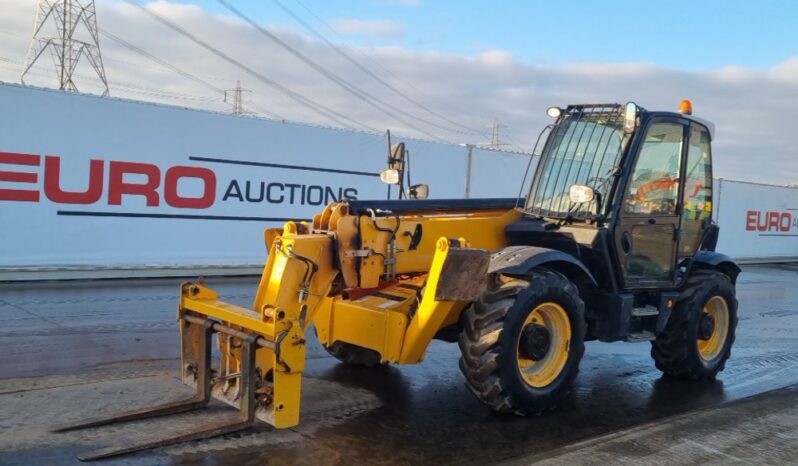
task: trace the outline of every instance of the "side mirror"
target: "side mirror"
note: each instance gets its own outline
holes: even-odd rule
[[[390,144],[389,151],[389,157],[388,162],[389,168],[394,169],[400,171],[404,170],[404,166],[406,154],[406,150],[404,142],[399,142],[401,143]]]
[[[385,170],[380,173],[380,178],[382,182],[386,184],[393,185],[399,184],[400,181],[399,172],[397,169],[390,168]]]
[[[578,204],[589,202],[593,200],[595,196],[595,193],[593,189],[587,186],[583,185],[572,185],[569,190],[569,197],[571,202]]]
[[[410,199],[424,200],[428,198],[429,190],[429,186],[426,184],[419,184],[417,185],[410,186],[408,195]]]

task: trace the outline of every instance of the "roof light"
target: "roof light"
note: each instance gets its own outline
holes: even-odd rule
[[[689,100],[685,99],[681,101],[679,108],[679,113],[687,115],[692,115],[692,104]]]
[[[624,113],[624,132],[631,133],[635,130],[637,122],[637,117],[638,109],[637,105],[633,102],[627,102]]]
[[[562,111],[563,110],[558,107],[554,106],[555,107],[549,107],[547,110],[547,115],[551,117],[552,118],[557,118],[561,115]]]
[[[400,178],[398,170],[389,168],[385,170],[380,173],[380,178],[383,183],[392,185],[399,184]]]

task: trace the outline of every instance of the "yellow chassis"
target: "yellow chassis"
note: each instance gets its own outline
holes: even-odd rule
[[[249,309],[219,301],[217,293],[200,283],[183,283],[178,311],[181,333],[181,370],[184,383],[196,384],[204,325],[212,325],[225,330],[217,332],[217,344],[221,353],[221,364],[213,378],[212,395],[233,405],[240,397],[240,381],[252,378],[255,389],[255,416],[279,428],[291,427],[299,423],[301,382],[305,362],[306,332],[311,321],[315,326],[319,341],[326,346],[339,341],[376,351],[384,363],[414,364],[421,361],[430,342],[438,331],[457,322],[463,309],[480,294],[486,283],[490,251],[504,246],[504,228],[521,216],[514,210],[487,210],[458,215],[426,212],[422,215],[386,216],[349,214],[348,203],[332,203],[314,217],[313,224],[287,222],[282,230],[270,229],[264,232],[269,254],[253,306]],[[242,347],[245,340],[255,348],[254,365],[242,364]],[[242,366],[247,366],[248,378],[242,378]]]

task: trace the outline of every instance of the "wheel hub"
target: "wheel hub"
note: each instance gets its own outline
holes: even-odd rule
[[[534,323],[526,326],[522,331],[519,348],[519,352],[522,357],[536,361],[542,360],[549,352],[551,345],[551,335],[549,331],[545,326]]]
[[[699,323],[698,334],[698,338],[705,341],[710,339],[714,333],[715,327],[715,319],[711,314],[707,313],[703,313],[701,319]]]

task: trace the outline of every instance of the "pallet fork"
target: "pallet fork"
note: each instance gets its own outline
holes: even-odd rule
[[[208,424],[172,437],[152,441],[123,443],[77,456],[85,462],[183,442],[209,438],[246,429],[259,419],[276,428],[293,427],[299,423],[301,384],[305,363],[306,343],[305,330],[311,322],[315,323],[322,344],[346,339],[347,335],[380,354],[383,362],[411,364],[421,362],[429,342],[447,318],[477,296],[485,286],[489,257],[487,249],[470,249],[465,239],[438,238],[426,276],[417,279],[426,289],[423,297],[400,286],[399,280],[394,280],[394,295],[379,304],[370,305],[368,300],[381,298],[348,299],[330,292],[339,273],[334,256],[336,250],[332,234],[308,234],[306,230],[289,221],[280,235],[266,232],[270,252],[252,309],[219,301],[217,292],[199,283],[183,283],[177,313],[181,338],[181,374],[183,383],[196,386],[196,395],[189,399],[85,420],[55,428],[54,433],[180,413],[203,408],[214,398],[240,408],[240,414],[235,420]],[[218,367],[212,369],[214,334],[221,358]],[[411,295],[398,298],[400,292]]]
[[[200,336],[197,347],[199,357],[194,366],[191,362],[185,369],[194,375],[196,386],[196,395],[189,399],[157,405],[151,407],[127,411],[113,415],[92,418],[54,428],[51,432],[62,432],[123,422],[139,420],[191,411],[206,407],[210,402],[214,383],[222,382],[213,378],[214,371],[211,367],[213,333],[229,335],[241,340],[242,363],[240,372],[236,376],[239,380],[239,394],[240,412],[235,420],[211,423],[172,437],[141,443],[124,443],[78,455],[80,461],[90,461],[188,441],[205,439],[246,429],[254,423],[256,404],[256,380],[252,377],[255,360],[255,347],[269,347],[269,343],[254,335],[249,335],[209,319],[184,313],[181,317],[181,328],[185,329],[195,327]]]

